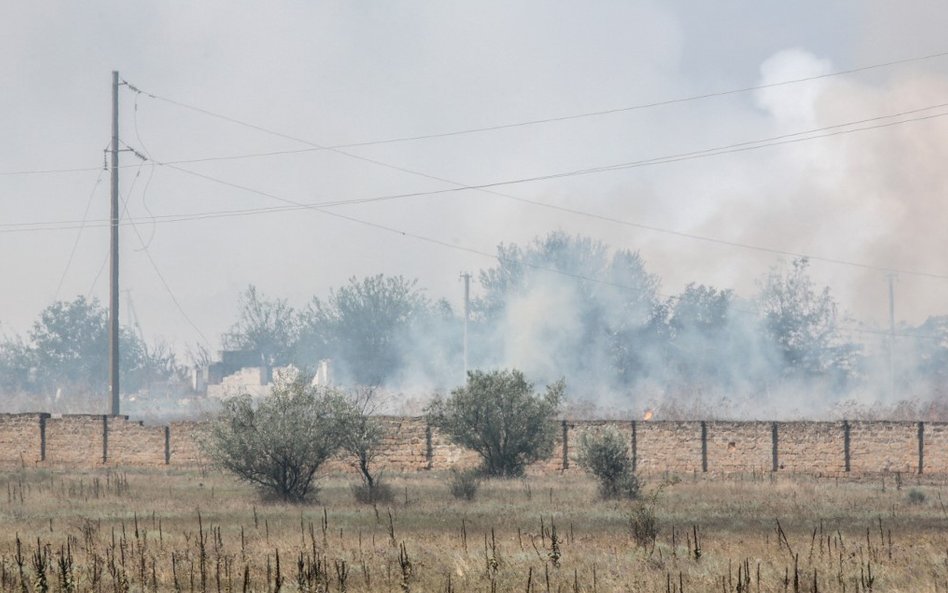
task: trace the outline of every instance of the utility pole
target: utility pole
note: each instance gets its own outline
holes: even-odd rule
[[[109,362],[111,405],[111,415],[116,416],[120,414],[119,353],[119,193],[119,130],[118,105],[119,75],[118,71],[112,71],[112,113],[111,190],[110,245],[110,259]]]
[[[890,399],[895,396],[895,365],[894,360],[895,338],[895,312],[894,289],[894,281],[896,277],[896,273],[890,272],[886,274],[888,284],[889,306],[889,334],[888,355],[889,377],[889,393]]]
[[[463,334],[463,360],[465,380],[469,369],[468,328],[470,313],[470,285],[471,273],[463,272],[459,277],[464,280],[464,311]]]

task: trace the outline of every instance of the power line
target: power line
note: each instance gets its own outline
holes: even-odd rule
[[[691,160],[759,149],[786,144],[860,132],[931,119],[945,117],[948,113],[939,113],[851,129],[841,129],[859,124],[879,121],[946,107],[948,102],[910,110],[764,138],[724,145],[693,151],[570,171],[471,185],[373,160],[378,165],[434,180],[455,185],[455,188],[393,194],[307,204],[307,206],[335,206],[427,196],[450,192],[469,190],[487,190],[495,187],[577,176]],[[625,224],[633,223],[574,209],[568,209],[490,190],[492,194],[547,208],[562,209],[576,215],[591,216]],[[67,225],[80,222],[76,220],[61,220],[18,223],[0,223],[0,233],[4,229],[50,225]],[[200,162],[206,159],[191,159],[160,161],[149,159],[153,163],[173,169],[179,164]],[[219,211],[225,215],[233,213],[248,214],[273,210],[266,208],[234,211]],[[648,230],[694,236],[654,226],[642,226]],[[242,158],[279,153],[253,153],[228,157],[213,157],[218,158]],[[200,217],[217,213],[213,211],[194,215]],[[163,215],[176,218],[183,215]],[[180,168],[191,174],[198,173]],[[838,130],[830,133],[820,134],[831,130]]]
[[[888,61],[819,75],[688,96],[655,101],[608,109],[487,126],[435,133],[397,137],[331,145],[293,151],[275,151],[271,153],[262,153],[255,156],[266,156],[325,150],[363,147],[474,134],[478,133],[622,113],[743,93],[797,84],[891,67],[910,63],[928,61],[948,56],[948,52],[938,52],[933,54]],[[31,169],[8,171],[0,171],[0,176],[22,176],[48,174],[60,174],[93,171],[99,167]],[[177,106],[236,123],[240,121],[168,98],[143,91],[123,80],[124,84],[136,93]],[[187,162],[222,160],[241,157],[206,157],[201,159],[193,159]],[[305,140],[286,134],[280,134],[283,138],[305,143]],[[259,127],[259,131],[274,132]]]
[[[199,336],[207,347],[210,347],[210,342],[205,335],[186,312],[154,260],[136,224],[133,222],[132,227],[142,247],[141,249],[144,253],[154,272],[175,306],[184,319]]]
[[[144,251],[145,255],[157,277],[179,312],[185,320],[200,337],[204,341],[205,345],[210,346],[210,342],[204,334],[185,311],[148,250],[148,246],[142,236],[135,221],[127,216],[129,202],[144,163],[144,161],[138,165],[138,170],[128,191],[129,199],[120,193],[122,204],[122,218],[128,221],[142,246],[140,251]],[[91,294],[109,258],[105,259],[88,293]]]
[[[56,174],[73,173],[95,171],[101,169],[101,167],[82,167],[78,168],[41,169],[20,170],[16,171],[4,171],[0,172],[0,176],[23,176],[47,174]]]
[[[467,185],[461,183],[377,160],[323,146],[301,139],[293,138],[294,141],[309,144],[308,148],[253,152],[230,155],[222,155],[170,160],[164,164],[187,164],[294,155],[323,151],[329,151],[391,169],[456,185]],[[732,148],[757,144],[777,140],[801,136],[904,116],[947,107],[948,103],[941,103],[928,106],[836,124],[755,140],[746,141],[713,148],[663,157],[657,157],[648,160],[656,160],[701,154],[727,148]],[[284,136],[280,132],[264,130],[255,125],[233,120],[229,121],[277,136]]]
[[[817,75],[771,83],[668,99],[596,111],[591,111],[559,116],[428,134],[396,137],[319,147],[318,150],[328,150],[369,146],[440,138],[464,135],[557,122],[615,114],[738,94],[843,76],[915,62],[927,61],[948,56],[948,52],[940,52],[931,54],[894,60]],[[150,98],[166,102],[181,107],[235,123],[243,123],[236,119],[212,112],[165,97],[144,91],[126,82],[130,90],[144,94]],[[284,138],[308,144],[305,140],[287,134],[279,134]],[[256,127],[261,131],[271,132],[263,127]]]
[[[776,145],[793,143],[888,127],[904,123],[944,117],[948,112],[890,122],[876,123],[884,120],[898,118],[946,107],[948,102],[925,107],[782,135],[755,141],[748,141],[680,154],[542,176],[482,185],[469,185],[445,178],[371,159],[333,148],[326,149],[339,154],[387,168],[453,185],[455,189],[430,192],[416,192],[413,196],[404,194],[348,201],[352,203],[363,203],[423,195],[433,195],[446,192],[473,189],[521,202],[643,229],[691,239],[795,257],[807,257],[815,261],[887,272],[896,271],[890,268],[826,257],[805,254],[690,234],[654,226],[628,222],[575,209],[567,209],[493,190],[497,186],[583,175],[597,174],[611,171],[670,163],[754,150]],[[190,109],[268,134],[290,139],[320,149],[325,149],[322,145],[204,109],[176,102],[183,107]],[[905,274],[943,279],[948,279],[948,275],[902,270]],[[138,94],[144,93],[126,81],[127,86]],[[874,124],[854,128],[861,124]]]
[[[491,253],[406,231],[383,224],[327,210],[322,207],[298,202],[274,194],[179,167],[173,165],[173,169],[225,186],[253,193],[303,209],[312,210],[330,216],[416,240],[501,261],[510,261],[496,253]],[[537,265],[526,262],[516,262],[519,264],[540,271],[548,272],[598,284],[619,288],[633,290],[632,287],[557,269]]]
[[[669,163],[758,149],[776,145],[810,140],[892,126],[911,122],[943,117],[948,113],[940,113],[855,128],[851,126],[902,117],[948,106],[945,103],[808,130],[758,140],[748,141],[685,153],[539,176],[475,185],[465,185],[458,182],[340,151],[336,152],[378,165],[454,185],[455,188],[352,199],[302,205],[293,201],[295,207],[327,207],[434,195],[457,191],[478,190],[525,203],[641,229],[697,240],[788,256],[809,258],[815,261],[852,266],[880,271],[895,271],[906,274],[944,279],[948,279],[947,275],[891,268],[741,243],[632,222],[590,212],[549,204],[496,191],[494,187],[582,175],[596,174],[610,171]],[[73,221],[18,223],[0,224],[0,232],[14,232],[28,230],[57,230],[72,227]],[[180,216],[150,217],[153,223],[215,217],[214,212]],[[248,209],[243,211],[227,211],[218,213],[225,216],[241,215],[290,210],[289,208]],[[202,111],[269,134],[287,136],[278,132],[207,111]],[[202,174],[174,165],[183,161],[154,162],[198,177]],[[297,141],[318,146],[306,140],[293,138]],[[248,188],[234,185],[238,190]],[[50,226],[61,223],[65,226]]]
[[[97,190],[101,183],[105,169],[99,169],[99,173],[87,200],[82,219],[82,222],[79,228],[64,269],[57,284],[53,300],[54,302],[58,300],[59,294],[72,263],[80,241],[87,217]]]
[[[496,191],[495,187],[648,166],[716,156],[882,128],[913,122],[945,117],[948,113],[938,113],[853,128],[856,124],[877,122],[946,107],[945,103],[869,118],[776,136],[759,140],[747,141],[695,151],[591,168],[475,185],[464,185],[451,180],[374,161],[381,165],[439,181],[454,184],[454,188],[302,204],[294,202],[292,207],[248,209],[199,213],[191,215],[167,215],[150,217],[153,223],[181,221],[230,216],[238,216],[294,210],[298,208],[329,207],[435,195],[466,190],[478,190],[520,202],[635,228],[711,243],[794,257],[805,257],[815,261],[881,271],[941,279],[948,279],[948,275],[914,270],[906,270],[802,253],[699,235],[626,220],[572,208],[551,204]],[[57,230],[71,228],[75,221],[44,222],[0,224],[0,232],[21,232],[27,230]],[[179,161],[153,162],[197,177],[203,174],[176,165]],[[243,186],[231,185],[238,189],[248,189]]]

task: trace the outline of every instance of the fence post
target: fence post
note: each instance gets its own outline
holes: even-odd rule
[[[844,435],[844,466],[845,472],[850,472],[851,468],[851,427],[847,419],[843,421]]]
[[[778,423],[773,421],[772,426],[772,471],[777,472],[779,468],[778,445],[779,438],[778,431]]]
[[[568,448],[568,421],[564,419],[562,422],[562,463],[561,467],[564,471],[569,468]]]
[[[39,418],[40,442],[40,461],[46,461],[47,438],[46,434],[47,424],[47,419],[49,418],[49,414],[45,413],[40,413]]]
[[[425,452],[426,469],[430,471],[433,467],[433,442],[432,429],[430,424],[426,424],[425,435],[425,443],[426,447]]]
[[[637,470],[637,424],[634,419],[631,423],[631,455],[632,471],[634,474]]]
[[[708,430],[706,421],[701,421],[701,457],[702,471],[706,473],[708,470],[708,446],[707,444]]]
[[[169,465],[171,456],[170,439],[170,426],[164,426],[164,461],[165,465]]]
[[[103,415],[102,418],[102,441],[103,445],[102,454],[102,462],[103,464],[107,463],[108,459],[108,415]]]

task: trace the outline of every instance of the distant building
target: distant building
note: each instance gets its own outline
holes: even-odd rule
[[[212,398],[225,398],[240,394],[249,394],[255,397],[262,397],[269,393],[274,381],[292,380],[300,370],[292,365],[281,367],[272,367],[262,364],[262,357],[259,352],[242,350],[219,351],[221,360],[202,368],[196,367],[192,370],[192,387],[196,393],[203,393]],[[332,384],[330,359],[319,360],[312,382],[314,386],[327,386]]]

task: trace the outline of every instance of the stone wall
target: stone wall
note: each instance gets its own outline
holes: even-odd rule
[[[29,413],[25,414],[12,414],[0,415],[0,462],[4,465],[29,466],[35,463],[41,459],[42,440],[41,427],[45,422],[47,415]]]
[[[694,421],[686,422],[636,422],[636,466],[638,471],[648,474],[661,473],[667,471],[674,473],[690,473],[702,471],[702,423]]]
[[[111,418],[101,415],[71,415],[59,417],[51,417],[46,420],[46,446],[44,463],[55,466],[81,466],[102,465],[104,461],[104,437],[109,419],[115,421],[123,417]]]
[[[931,474],[948,474],[948,423],[891,422],[756,422],[690,421],[685,422],[599,421],[556,421],[556,440],[550,456],[527,467],[528,473],[579,472],[577,458],[581,436],[615,428],[627,444],[637,471],[645,474],[706,472],[713,474],[780,472],[819,475],[855,475],[894,472]],[[207,426],[199,422],[176,422],[166,426],[145,426],[124,416],[80,415],[54,416],[41,413],[0,415],[0,467],[47,466],[51,467],[140,466],[198,467],[207,463],[200,444]],[[475,452],[456,446],[419,417],[382,417],[386,435],[383,446],[375,461],[377,467],[390,473],[474,467],[480,461]],[[352,461],[341,456],[329,462],[329,471],[355,471]]]
[[[948,424],[942,423],[924,423],[924,447],[922,467],[924,473],[943,474],[948,474]]]
[[[820,475],[835,475],[845,472],[845,437],[844,422],[788,422],[778,424],[777,432],[778,450],[778,470],[793,473],[806,473]]]
[[[707,434],[707,469],[719,473],[751,472],[758,473],[773,471],[773,422],[707,422],[706,426]]]
[[[107,463],[116,465],[133,466],[146,466],[165,465],[166,426],[143,426],[142,423],[128,420],[127,417],[108,418],[108,436]]]

